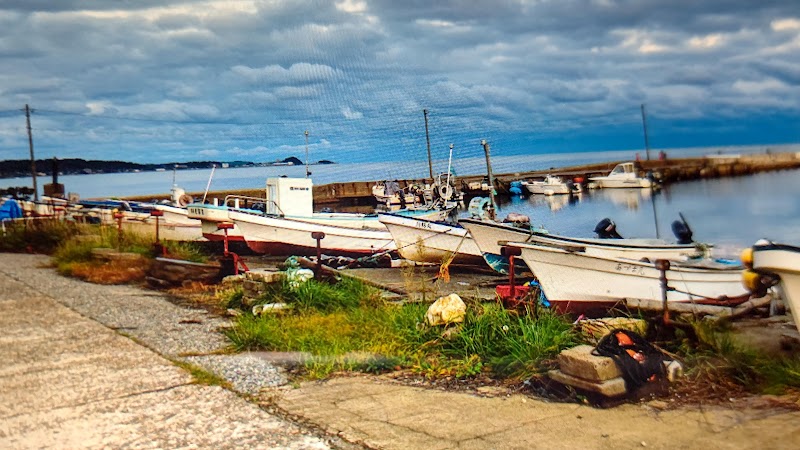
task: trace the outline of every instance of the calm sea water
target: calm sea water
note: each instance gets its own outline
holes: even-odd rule
[[[556,196],[505,199],[499,206],[500,218],[511,211],[529,215],[535,224],[544,226],[553,233],[587,237],[592,236],[595,223],[607,216],[616,222],[619,232],[626,237],[656,237],[654,208],[661,237],[673,239],[670,224],[682,212],[692,228],[696,240],[716,243],[719,253],[732,255],[761,238],[800,245],[800,175],[799,171],[783,171],[743,177],[683,182],[671,185],[653,193],[649,190],[607,189],[586,192],[578,197]],[[143,172],[116,174],[68,175],[59,178],[69,192],[76,192],[83,198],[160,194],[168,192],[173,182],[173,172]],[[310,166],[315,184],[382,179],[414,179],[428,176],[427,161],[411,161],[402,164],[360,163]],[[509,173],[605,161],[634,159],[634,151],[511,156],[493,155],[492,162],[494,173]],[[264,186],[266,177],[304,177],[304,166],[278,166],[228,169],[216,169],[210,190],[242,189]],[[177,184],[188,191],[202,191],[206,188],[211,170],[178,170],[175,175]],[[738,147],[722,149],[692,149],[670,150],[668,155],[676,157],[708,154],[723,150],[727,153],[765,152],[765,147]],[[458,158],[451,163],[454,171],[461,175],[485,173],[485,160],[481,158]],[[0,188],[12,186],[32,186],[29,178],[0,179]],[[434,161],[434,172],[447,171],[447,161]],[[799,145],[781,148],[773,147],[773,151],[799,151]],[[49,177],[39,179],[39,186],[49,181]]]
[[[659,237],[674,241],[670,225],[682,213],[692,229],[696,241],[715,243],[719,256],[738,256],[740,250],[763,238],[796,245],[800,244],[800,171],[794,170],[759,174],[741,177],[690,181],[672,184],[653,192],[649,189],[609,189],[588,191],[578,196],[533,196],[526,198],[512,198],[499,205],[499,218],[510,212],[527,214],[535,225],[542,225],[552,233],[592,238],[595,225],[605,217],[611,218],[617,225],[618,232],[624,237],[656,237],[656,222],[659,229]]]

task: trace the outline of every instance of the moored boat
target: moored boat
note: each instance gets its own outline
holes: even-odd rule
[[[755,244],[752,248],[753,268],[758,271],[766,271],[776,274],[779,278],[782,295],[792,313],[796,327],[800,330],[800,247],[773,243]]]
[[[241,234],[248,247],[255,253],[274,255],[316,255],[316,241],[311,235],[315,233],[324,233],[325,237],[320,243],[324,254],[358,257],[394,250],[395,246],[389,231],[370,228],[357,228],[289,218],[267,215],[259,211],[239,209],[228,209],[228,216]]]
[[[477,246],[466,229],[454,224],[417,219],[396,214],[381,213],[378,218],[387,228],[391,235],[401,257],[409,260],[439,264],[449,261],[453,264],[460,265],[470,265],[485,266],[484,260]]]
[[[565,181],[559,177],[548,174],[542,181],[526,181],[522,182],[522,186],[524,186],[529,193],[536,195],[555,195],[576,194],[581,193],[582,190],[580,184],[573,183],[571,180]]]
[[[548,300],[564,310],[584,310],[599,306],[611,306],[625,300],[640,300],[660,302],[662,298],[661,272],[653,262],[624,258],[604,258],[573,250],[530,243],[509,242],[504,244],[521,249],[522,258],[537,278]],[[666,291],[667,302],[705,302],[711,300],[739,298],[750,295],[741,282],[742,266],[726,264],[706,259],[682,262],[671,262],[665,273],[670,289]]]
[[[525,242],[580,251],[588,255],[609,258],[650,259],[684,260],[702,255],[704,249],[693,243],[684,244],[670,243],[660,239],[624,239],[577,238],[556,235],[503,223],[472,219],[460,219],[459,223],[469,231],[489,266],[502,273],[507,272],[507,260],[501,256],[499,241]],[[607,223],[605,218],[600,224]],[[704,248],[711,248],[707,244]]]
[[[600,188],[648,188],[653,186],[653,182],[648,178],[639,177],[633,162],[618,163],[611,172],[607,176],[595,177],[590,177],[591,181],[597,183]]]

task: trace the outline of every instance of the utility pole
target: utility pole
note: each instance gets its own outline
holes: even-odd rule
[[[33,183],[34,198],[35,202],[39,200],[38,192],[37,179],[36,168],[35,163],[34,150],[32,136],[32,132],[30,120],[30,116],[31,110],[26,103],[24,112],[25,111],[28,135],[30,156],[31,171]]]
[[[490,199],[491,203],[489,212],[489,216],[492,221],[496,219],[495,209],[496,207],[494,191],[494,181],[490,158],[490,149],[489,145],[486,140],[481,140],[481,144],[484,150],[486,159],[488,176],[490,186],[489,191]]]
[[[432,167],[431,152],[429,135],[428,122],[428,109],[423,109],[425,124],[426,139],[427,147],[427,152],[429,167],[429,172],[432,182],[435,181],[433,172]]]
[[[305,137],[305,158],[306,174],[306,178],[308,178],[310,173],[309,171],[308,154],[308,140],[309,132],[307,129],[304,133]]]
[[[645,108],[645,104],[641,104],[641,112],[643,124],[644,136],[646,151],[646,158],[649,162],[650,158],[650,152],[648,136],[647,127]]]

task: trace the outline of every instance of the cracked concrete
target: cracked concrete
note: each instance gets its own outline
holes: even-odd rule
[[[322,382],[304,383],[299,389],[285,390],[271,398],[276,405],[290,414],[303,417],[327,431],[350,441],[381,449],[520,449],[543,448],[551,449],[666,448],[704,448],[727,449],[760,448],[796,448],[800,440],[800,412],[753,410],[739,411],[717,407],[701,409],[693,408],[659,411],[644,405],[630,404],[611,409],[600,409],[574,404],[553,403],[521,395],[483,397],[461,392],[449,392],[399,385],[380,377],[355,376]]]

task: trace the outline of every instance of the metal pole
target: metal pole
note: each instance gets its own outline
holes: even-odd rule
[[[216,164],[212,164],[212,170],[209,177],[206,188],[203,195],[202,202],[200,203],[205,203],[206,201],[207,196],[214,173],[216,166]]]
[[[306,174],[306,178],[310,177],[309,176],[308,154],[308,140],[309,132],[307,129],[304,133],[305,137],[305,158]]]
[[[649,141],[648,137],[646,117],[645,108],[645,104],[641,104],[641,112],[643,124],[644,136],[646,151],[646,158],[649,162],[650,158],[650,154]]]
[[[490,187],[489,192],[491,204],[489,212],[489,216],[491,220],[495,220],[496,218],[495,212],[496,206],[494,190],[494,180],[491,166],[490,155],[490,147],[486,140],[482,140],[481,143],[484,149],[486,159],[488,176],[489,180]]]
[[[39,200],[37,183],[37,178],[33,144],[32,137],[32,131],[30,119],[30,115],[31,111],[27,103],[25,106],[25,111],[27,128],[29,144],[30,158],[30,162],[32,178],[33,182],[34,200],[37,201]]]
[[[667,294],[669,290],[666,273],[670,268],[670,262],[667,260],[659,259],[655,261],[655,268],[660,271],[660,276],[659,278],[662,291],[662,299],[663,321],[664,325],[669,325],[670,323]]]
[[[321,240],[325,238],[325,232],[312,232],[311,237],[316,240],[316,254],[317,256],[315,274],[315,279],[319,279],[321,275],[321,264],[322,266],[321,259],[322,254],[321,245]]]
[[[432,167],[431,151],[430,144],[428,124],[428,109],[423,109],[425,124],[426,140],[427,148],[427,152],[429,167],[429,174],[432,181],[435,181],[433,172]]]
[[[651,183],[650,189],[651,191],[651,200],[653,211],[655,227],[656,234],[656,238],[660,240],[660,234],[657,214],[655,194],[655,189],[653,184]]]

